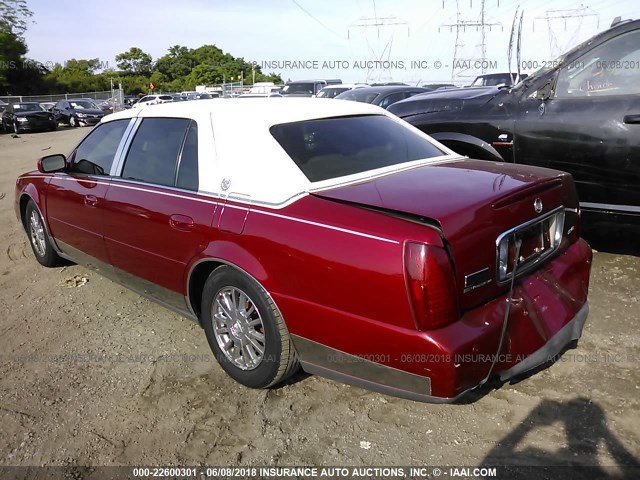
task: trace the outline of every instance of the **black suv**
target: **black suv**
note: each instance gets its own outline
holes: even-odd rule
[[[427,133],[458,153],[487,160],[513,162],[552,168],[571,172],[576,182],[583,212],[603,213],[610,219],[627,223],[640,223],[640,20],[615,23],[610,29],[593,37],[512,87],[489,87],[454,89],[424,94],[397,103],[389,107],[390,111]]]

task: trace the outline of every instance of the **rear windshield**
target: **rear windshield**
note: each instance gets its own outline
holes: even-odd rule
[[[412,161],[440,156],[444,153],[419,134],[383,115],[365,115],[304,121],[273,126],[269,131],[310,181],[315,182],[359,173]]]
[[[293,83],[287,84],[282,88],[281,93],[285,95],[292,94],[313,94],[314,92],[315,84],[311,82],[309,83]]]
[[[351,89],[348,87],[343,87],[339,88],[333,87],[328,87],[330,88],[325,88],[318,92],[317,97],[320,98],[333,98],[340,94],[349,90]]]
[[[368,89],[353,89],[340,94],[335,98],[339,99],[355,101],[366,103],[372,103],[381,93],[377,91],[372,91]]]

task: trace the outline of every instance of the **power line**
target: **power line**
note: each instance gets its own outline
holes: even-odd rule
[[[295,0],[291,0],[294,4],[308,16],[317,23],[325,29],[338,37],[342,39],[344,39],[344,37],[342,36],[334,30],[329,27],[317,18]]]

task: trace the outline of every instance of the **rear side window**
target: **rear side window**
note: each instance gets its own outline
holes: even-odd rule
[[[179,161],[178,172],[176,186],[180,188],[197,191],[199,182],[198,171],[198,146],[197,125],[195,122],[191,122]]]
[[[419,134],[383,115],[368,115],[314,120],[277,125],[272,127],[270,131],[274,137],[310,181],[315,182],[349,175],[412,161],[440,156],[444,153]]]
[[[109,174],[118,147],[124,133],[129,123],[130,119],[122,119],[100,124],[83,140],[76,150],[73,163],[74,163],[73,171],[77,173],[99,173],[92,168],[87,168],[94,165],[100,168],[104,174]]]
[[[178,175],[178,163],[185,146],[190,125],[196,123],[186,119],[160,118],[146,118],[139,127],[129,149],[124,165],[122,176],[124,178],[160,185],[175,186]],[[191,142],[183,170],[184,184],[193,185],[194,168],[193,163],[193,147]],[[197,189],[197,152],[195,162],[195,183]],[[197,150],[197,135],[195,144]]]

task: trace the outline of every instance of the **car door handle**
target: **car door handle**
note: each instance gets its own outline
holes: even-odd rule
[[[640,114],[637,114],[633,115],[626,115],[623,120],[625,124],[640,124]]]
[[[183,215],[178,214],[174,214],[170,216],[170,220],[169,222],[171,227],[177,230],[184,231],[190,231],[194,226],[194,220],[190,217]]]
[[[96,196],[91,195],[87,195],[84,197],[84,201],[85,205],[92,207],[93,207],[97,206],[98,200]]]

